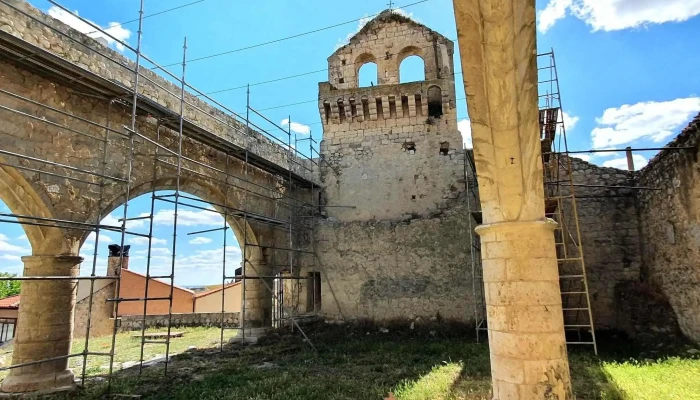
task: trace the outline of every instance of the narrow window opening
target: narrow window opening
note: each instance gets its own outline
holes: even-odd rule
[[[408,117],[409,115],[409,111],[408,96],[401,95],[401,100],[402,116],[404,117]]]
[[[442,104],[442,96],[440,87],[436,86],[433,86],[428,89],[428,113],[430,117],[439,118],[443,115]]]
[[[341,62],[343,66],[346,65],[346,60],[344,59],[342,60],[341,61]]]
[[[390,118],[396,118],[396,106],[395,97],[393,96],[389,96],[389,104]]]
[[[377,115],[377,119],[384,119],[383,107],[381,98],[376,98],[376,105]]]
[[[344,78],[339,78],[339,83],[342,83],[340,84],[344,83]]]
[[[378,68],[376,63],[372,62],[368,62],[362,65],[361,65],[358,71],[358,87],[369,87],[377,85],[378,72]]]
[[[325,119],[327,124],[329,123],[331,116],[331,107],[329,102],[324,102],[324,107]]]
[[[242,280],[242,267],[240,267],[235,269],[234,273],[235,279],[234,277],[234,282],[238,282]]]
[[[445,156],[449,154],[449,142],[441,142],[440,145],[440,149],[439,154]]]
[[[416,55],[412,55],[405,58],[401,61],[399,68],[399,83],[405,83],[425,80],[425,64],[422,58]]]
[[[402,146],[402,150],[410,154],[415,154],[416,149],[415,144],[414,142],[404,142]]]
[[[417,116],[422,116],[422,99],[420,94],[416,94],[415,96],[416,112]]]
[[[351,116],[354,121],[355,116],[356,118],[357,116],[357,109],[354,98],[350,98],[349,103],[350,101]]]
[[[367,98],[365,97],[364,96],[361,100],[362,104],[363,116],[365,120],[369,120],[370,118],[369,103]]]
[[[338,101],[338,108],[340,123],[346,122],[345,121],[346,118],[345,113],[344,104],[342,100],[343,99],[339,100]]]

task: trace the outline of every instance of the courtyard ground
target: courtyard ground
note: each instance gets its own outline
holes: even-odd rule
[[[139,395],[141,399],[254,399],[305,400],[384,399],[391,391],[397,400],[487,400],[490,387],[488,346],[456,335],[412,331],[404,332],[393,330],[384,333],[374,328],[327,327],[321,326],[308,331],[317,351],[312,350],[299,336],[273,336],[254,346],[226,345],[222,354],[217,346],[218,328],[197,328],[197,334],[174,340],[183,342],[172,347],[185,349],[192,344],[199,347],[174,357],[166,377],[161,364],[146,368],[142,377],[137,376],[138,367],[117,372],[113,381],[112,393]],[[576,399],[634,400],[700,399],[700,350],[687,344],[641,348],[625,338],[602,335],[600,359],[584,348],[576,348],[569,352]],[[90,382],[87,388],[74,393],[51,397],[55,399],[103,399],[106,383]],[[134,341],[138,350],[138,340],[124,335],[118,341]],[[121,344],[118,349],[134,347]]]

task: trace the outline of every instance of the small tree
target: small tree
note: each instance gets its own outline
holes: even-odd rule
[[[0,298],[4,298],[15,295],[19,294],[21,286],[21,281],[14,281],[2,280],[0,283]],[[0,272],[0,277],[6,278],[11,277],[15,277],[18,275],[12,273],[4,272]]]

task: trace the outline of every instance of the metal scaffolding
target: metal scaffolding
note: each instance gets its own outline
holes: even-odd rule
[[[591,309],[577,206],[576,187],[582,186],[574,183],[565,130],[554,51],[537,55],[538,71],[538,99],[543,168],[544,172],[545,215],[559,223],[555,231],[555,240],[562,298],[564,324],[568,344],[592,345],[597,355],[597,346]],[[479,237],[473,231],[474,226],[470,226],[470,234],[472,277],[474,296],[474,307],[477,342],[481,339],[481,333],[487,329],[487,324],[480,242]],[[476,169],[472,153],[466,150],[465,175],[468,191],[467,204],[471,216],[470,223],[482,224]]]
[[[567,333],[567,344],[578,345],[591,345],[597,355],[597,347],[593,317],[592,313],[578,211],[576,190],[577,184],[574,183],[572,162],[568,154],[568,145],[559,85],[559,80],[553,49],[549,53],[538,54],[538,97],[540,136],[544,174],[545,194],[545,216],[553,219],[559,224],[555,230],[555,242],[559,272],[564,328]]]
[[[86,333],[82,352],[4,367],[2,371],[63,359],[82,358],[81,384],[86,385],[88,362],[94,357],[109,357],[108,387],[111,388],[114,371],[117,334],[120,330],[119,306],[123,303],[140,301],[143,305],[140,347],[139,372],[144,368],[145,347],[152,344],[165,346],[165,374],[170,362],[173,305],[178,249],[178,211],[189,209],[218,213],[224,217],[223,227],[188,234],[223,233],[221,292],[220,350],[224,350],[225,330],[234,330],[244,339],[247,333],[246,298],[246,281],[260,282],[273,298],[272,323],[274,327],[288,326],[297,331],[314,347],[298,323],[299,317],[317,314],[320,301],[316,288],[320,276],[314,241],[315,221],[321,207],[315,194],[319,188],[314,182],[293,171],[301,169],[312,176],[325,161],[314,146],[319,144],[309,136],[309,154],[305,155],[292,144],[291,119],[286,129],[276,124],[251,106],[249,89],[246,94],[246,112],[244,118],[186,82],[187,39],[184,41],[180,76],[176,76],[141,52],[144,11],[141,0],[135,48],[121,41],[98,26],[76,14],[71,14],[121,45],[133,54],[133,63],[112,56],[95,43],[77,39],[24,11],[12,3],[0,0],[3,4],[74,45],[99,56],[108,64],[132,74],[132,85],[124,85],[106,80],[80,66],[4,32],[0,32],[0,59],[49,72],[50,78],[61,84],[70,84],[75,92],[103,102],[107,110],[105,122],[94,121],[0,88],[0,110],[68,134],[94,141],[100,158],[96,168],[89,169],[0,149],[0,153],[7,160],[0,165],[36,174],[78,182],[98,187],[97,214],[92,222],[50,218],[0,212],[0,222],[56,228],[95,234],[90,276],[43,276],[0,278],[4,280],[35,281],[88,280],[90,284]],[[115,274],[97,275],[100,235],[104,231],[119,233],[121,250],[130,236],[148,239],[144,293],[136,297],[122,297],[120,290],[125,254],[121,251]],[[110,351],[90,350],[95,284],[97,280],[114,280],[115,296],[106,300],[114,305]],[[197,119],[186,118],[186,109],[241,135],[256,134],[281,147],[285,155],[286,167],[271,163],[249,148],[239,146],[210,131]],[[152,275],[154,217],[158,203],[170,204],[174,207],[170,271],[165,275]],[[146,155],[153,161],[149,215],[132,216],[129,212],[133,178],[134,158]],[[219,185],[227,200],[224,204],[204,200],[182,191],[183,174],[205,178]],[[149,340],[145,334],[149,301],[168,301],[167,335],[164,340]],[[224,153],[226,168],[220,169],[186,155],[183,150],[184,138]],[[120,226],[104,225],[105,191],[121,185],[125,194]],[[238,240],[242,251],[241,273],[227,271],[227,235],[232,220],[244,227]],[[238,326],[225,324],[227,286],[240,280],[242,295]],[[107,169],[110,146],[126,146],[128,153],[123,177],[109,175]],[[169,109],[148,98],[140,89],[146,84],[155,87],[171,96],[179,110]],[[190,92],[214,105],[237,123],[209,113],[187,98]],[[176,94],[143,71],[154,68],[180,87]],[[113,127],[113,108],[130,109],[129,126]],[[167,296],[151,296],[148,284],[157,279],[167,281],[170,288]],[[156,118],[155,137],[150,137],[139,130],[138,117]],[[7,98],[35,106],[44,111],[35,114],[1,104]],[[174,188],[165,194],[156,186],[161,171],[171,171],[167,177],[174,180]],[[255,171],[264,171],[278,184],[271,187],[254,182],[251,173]],[[249,224],[269,229],[271,234],[256,241],[247,234]],[[269,272],[257,270],[250,253],[251,248],[264,255]],[[312,287],[306,308],[300,310],[299,291],[304,281]],[[148,221],[148,234],[128,229],[129,223],[138,220]],[[271,214],[263,213],[249,206],[261,201],[271,204]],[[71,122],[59,123],[40,114],[54,113]],[[240,193],[241,205],[233,206],[228,200],[235,192]],[[242,172],[232,172],[230,166],[234,160],[244,165]],[[51,0],[51,3],[67,12],[71,11]]]

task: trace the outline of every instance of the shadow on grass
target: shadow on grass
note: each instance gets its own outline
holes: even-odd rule
[[[142,376],[138,377],[138,367],[117,372],[113,378],[112,393],[140,395],[142,399],[268,399],[301,400],[384,399],[390,391],[430,375],[434,368],[449,363],[463,363],[464,368],[459,374],[464,378],[461,386],[470,391],[469,382],[473,380],[489,381],[488,347],[463,336],[474,328],[463,328],[453,331],[443,331],[439,334],[425,330],[390,329],[386,334],[372,326],[354,326],[332,327],[321,324],[310,329],[310,337],[318,351],[314,351],[298,336],[270,336],[255,346],[225,345],[223,353],[216,349],[193,350],[174,357],[168,367],[168,375],[164,377],[164,365],[160,364],[145,369]],[[106,383],[93,382],[77,392],[52,398],[91,399],[103,398],[106,392]],[[468,397],[475,400],[483,397]]]
[[[313,351],[299,336],[273,335],[254,346],[226,345],[221,353],[218,348],[194,350],[173,357],[165,377],[163,363],[146,368],[142,376],[138,377],[138,367],[117,372],[113,379],[112,393],[139,395],[141,399],[191,399],[214,400],[234,399],[271,400],[384,399],[391,390],[398,400],[487,400],[490,387],[490,371],[488,345],[475,343],[473,337],[465,337],[464,332],[472,332],[473,328],[466,327],[437,333],[426,330],[391,329],[384,333],[373,326],[329,326],[321,324],[308,329],[310,337],[318,351]],[[570,363],[576,397],[580,400],[620,400],[637,397],[625,395],[608,371],[609,364],[633,360],[662,360],[670,356],[688,357],[687,348],[682,346],[663,348],[640,348],[622,336],[599,334],[601,358],[595,357],[589,348],[575,347],[570,350]],[[104,399],[106,384],[93,381],[85,389],[52,398],[57,399]]]

